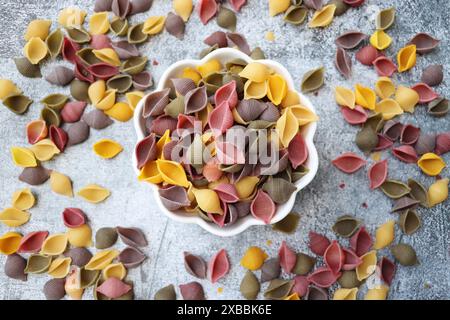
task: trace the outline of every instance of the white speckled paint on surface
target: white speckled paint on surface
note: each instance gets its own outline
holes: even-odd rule
[[[249,245],[259,245],[274,257],[282,240],[298,251],[308,252],[306,244],[308,230],[314,230],[333,237],[331,226],[336,218],[343,214],[352,214],[363,220],[372,233],[378,225],[393,217],[390,213],[391,203],[381,192],[369,190],[366,172],[362,170],[351,176],[338,172],[329,161],[345,151],[359,152],[353,141],[357,129],[345,124],[334,101],[332,89],[337,85],[351,86],[358,82],[372,87],[377,77],[374,71],[354,61],[354,76],[347,82],[335,70],[333,63],[335,37],[347,30],[358,29],[369,34],[374,31],[374,18],[379,9],[395,5],[398,11],[396,22],[388,32],[395,40],[386,53],[393,55],[417,32],[427,32],[443,40],[439,48],[430,54],[418,57],[417,66],[410,72],[394,76],[396,82],[411,85],[419,81],[422,68],[432,63],[444,64],[445,82],[436,90],[445,96],[450,97],[448,78],[449,62],[450,2],[443,0],[418,0],[382,1],[368,0],[363,7],[351,10],[336,19],[328,29],[313,29],[285,24],[280,17],[268,18],[267,1],[250,0],[238,16],[238,30],[248,38],[251,47],[261,46],[269,58],[278,61],[290,70],[297,84],[306,70],[323,65],[327,70],[325,86],[316,95],[309,95],[321,118],[316,137],[320,160],[320,170],[315,180],[298,196],[295,208],[301,215],[301,224],[295,234],[289,236],[273,232],[270,227],[254,227],[236,237],[223,239],[210,235],[197,226],[180,224],[170,221],[158,211],[152,200],[149,186],[137,182],[129,159],[135,143],[135,134],[131,123],[117,123],[101,132],[92,130],[89,140],[81,145],[69,148],[66,153],[47,165],[71,177],[76,190],[89,183],[97,183],[112,190],[112,195],[106,202],[98,205],[87,204],[78,198],[64,198],[50,192],[49,184],[32,188],[39,200],[37,206],[30,210],[32,217],[30,222],[17,230],[23,233],[38,230],[65,231],[61,218],[61,211],[68,206],[78,206],[86,212],[94,231],[101,227],[121,225],[141,227],[145,232],[150,244],[144,251],[150,257],[142,267],[131,271],[129,277],[135,284],[136,298],[149,300],[161,286],[190,282],[195,280],[183,270],[182,251],[187,250],[209,259],[217,250],[224,248],[228,251],[232,265],[231,273],[216,285],[201,280],[209,299],[225,299],[240,298],[238,287],[244,272],[238,261]],[[450,241],[450,203],[446,203],[429,210],[420,209],[424,226],[414,236],[402,236],[397,228],[397,239],[415,246],[421,264],[414,267],[400,267],[391,288],[390,299],[450,299],[449,245]],[[11,57],[20,56],[24,42],[22,36],[28,22],[36,18],[56,19],[59,10],[73,4],[92,12],[93,0],[28,1],[22,0],[0,0],[0,78],[11,78],[29,96],[38,101],[48,93],[68,93],[68,88],[61,89],[39,80],[27,79],[18,74]],[[151,60],[156,59],[160,65],[148,67],[157,81],[167,66],[181,59],[195,58],[204,46],[202,40],[212,32],[219,29],[214,20],[204,27],[195,13],[188,23],[184,42],[164,33],[153,38],[140,49]],[[25,116],[18,116],[3,108],[0,109],[0,208],[9,206],[12,192],[25,186],[16,179],[21,170],[13,166],[8,149],[13,145],[25,145],[25,126],[27,122],[38,117],[41,106],[35,102]],[[0,299],[43,299],[42,289],[48,275],[32,275],[26,283],[9,279],[0,271]],[[425,108],[419,107],[415,114],[403,116],[402,121],[421,126],[423,131],[436,132],[450,130],[449,118],[435,119],[426,115]],[[125,149],[117,158],[108,161],[100,159],[90,150],[93,143],[102,138],[111,138],[120,142]],[[421,174],[417,167],[401,163],[385,153],[383,157],[389,157],[390,177],[404,180],[413,176],[428,185],[434,180]],[[171,8],[171,0],[155,0],[151,11],[132,17],[131,22],[143,21],[149,15],[165,15]],[[276,42],[267,42],[264,36],[266,31],[274,31]],[[0,225],[0,234],[10,231],[6,226]],[[51,63],[43,67],[44,76],[48,71]],[[448,177],[450,172],[448,168],[441,174]],[[0,256],[0,265],[4,265],[5,257]],[[93,297],[90,291],[85,293],[85,298]],[[345,189],[338,188],[340,183],[345,183]],[[450,155],[445,155],[445,160],[450,163]],[[382,253],[391,256],[386,248]],[[223,286],[223,294],[216,290]],[[369,206],[363,209],[364,201]],[[273,243],[268,247],[267,240]]]

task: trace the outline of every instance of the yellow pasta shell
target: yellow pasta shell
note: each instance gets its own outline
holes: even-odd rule
[[[238,195],[240,199],[245,199],[249,197],[254,191],[259,181],[259,178],[254,176],[249,176],[241,179],[236,183],[235,182],[235,187],[237,191]]]
[[[152,161],[150,162],[149,162],[142,168],[138,177],[138,180],[148,182],[154,184],[158,184],[163,182],[161,175],[158,170],[157,166],[156,161]]]
[[[164,182],[174,185],[185,187],[189,187],[189,182],[187,179],[186,174],[181,164],[173,161],[163,160],[156,160],[158,170]]]
[[[249,80],[245,83],[244,88],[244,99],[248,100],[249,99],[261,99],[265,97],[267,95],[268,91],[268,81],[260,82],[253,82]]]
[[[116,101],[116,94],[117,90],[113,89],[112,89],[105,91],[105,95],[95,106],[97,109],[104,110],[104,111],[109,109],[113,107]]]
[[[115,141],[108,139],[101,139],[93,145],[93,149],[96,154],[101,157],[106,159],[110,159],[113,158],[119,154],[123,149],[121,145]]]
[[[299,126],[304,126],[308,124],[313,122],[317,122],[320,118],[313,112],[308,108],[301,105],[294,105],[292,106],[287,108],[282,112],[286,112],[287,111],[284,111],[289,109],[298,121]]]
[[[117,102],[109,109],[105,111],[105,114],[118,121],[122,122],[126,122],[130,120],[133,116],[134,112],[134,110],[128,103],[122,102]]]
[[[382,114],[383,118],[383,119],[388,120],[398,115],[403,114],[403,110],[400,106],[395,100],[388,98],[389,99],[384,99],[377,103],[375,107],[375,111]]]
[[[119,251],[114,249],[109,249],[111,250],[106,250],[98,252],[94,255],[86,265],[85,268],[87,270],[102,270],[112,263],[112,261],[119,255]]]
[[[200,74],[202,78],[206,78],[209,75],[213,73],[218,72],[222,69],[221,63],[216,59],[212,59],[202,65],[197,66],[197,70]]]
[[[390,245],[394,239],[395,235],[395,221],[393,220],[389,220],[389,221],[380,226],[376,231],[376,239],[373,248],[378,250],[386,247]]]
[[[333,300],[356,300],[357,296],[358,288],[353,288],[349,289],[345,288],[340,288],[335,291],[333,296]]]
[[[287,148],[290,142],[295,136],[299,130],[299,122],[289,107],[281,116],[278,120],[275,127],[276,131],[283,146]]]
[[[272,103],[277,106],[280,105],[287,93],[287,85],[285,80],[282,76],[278,74],[275,74],[268,77],[268,89],[267,96]]]
[[[336,9],[336,5],[332,4],[325,6],[322,9],[315,12],[311,20],[308,25],[312,28],[322,27],[326,27],[327,26],[333,21],[334,15]]]
[[[57,279],[65,278],[68,274],[70,270],[72,260],[69,256],[65,258],[57,258],[53,260],[48,270],[48,274],[54,278],[59,278]]]
[[[389,291],[389,287],[385,285],[384,285],[377,286],[379,287],[369,289],[366,294],[364,298],[364,300],[386,300]]]
[[[102,100],[105,95],[106,91],[106,84],[104,80],[98,80],[90,85],[88,89],[88,95],[91,102],[95,107],[101,100]]]
[[[116,66],[120,66],[121,64],[120,58],[114,50],[110,48],[102,48],[104,49],[96,50],[92,50],[92,53],[100,60],[111,65]]]
[[[129,107],[134,111],[140,101],[144,96],[144,93],[140,91],[132,91],[134,92],[130,92],[126,93],[126,97]]]
[[[20,245],[20,242],[22,238],[21,234],[14,232],[8,232],[0,236],[0,253],[7,255],[9,255],[15,253],[18,249]]]
[[[208,189],[210,189],[214,190],[214,188],[223,183],[227,184],[231,183],[230,182],[228,178],[229,177],[223,176],[218,179],[218,180],[210,182],[208,185]]]
[[[399,86],[396,91],[395,94],[395,99],[403,110],[407,112],[413,113],[415,108],[415,107],[419,101],[419,94],[414,90],[410,88],[403,86]]]
[[[84,290],[85,289],[80,288],[80,273],[79,268],[76,268],[67,276],[64,288],[66,292],[67,295],[74,300],[80,300],[82,297]]]
[[[51,20],[34,20],[29,23],[24,38],[27,41],[34,37],[40,38],[40,39],[44,40],[48,37],[50,27],[52,23]]]
[[[202,77],[199,72],[195,69],[190,67],[188,67],[182,70],[181,78],[185,78],[193,80],[196,85],[199,83]]]
[[[300,99],[298,94],[294,91],[288,90],[286,95],[283,100],[282,99],[281,106],[282,108],[286,108],[292,106],[300,104]]]
[[[46,161],[50,160],[56,155],[60,153],[60,151],[56,145],[49,139],[43,139],[35,144],[30,148],[36,158],[37,159],[41,161]]]
[[[364,108],[371,110],[375,109],[376,100],[376,96],[375,92],[371,89],[367,87],[365,87],[359,84],[355,84],[355,93],[356,103]]]
[[[45,240],[42,245],[41,251],[40,253],[45,255],[56,256],[62,254],[66,250],[68,242],[68,238],[67,234],[64,234],[60,233],[62,234],[57,234],[49,235]]]
[[[192,191],[194,195],[198,205],[200,209],[207,213],[216,214],[223,214],[223,211],[220,205],[220,200],[216,192],[212,190],[208,189],[198,189],[192,188]]]
[[[382,30],[377,30],[371,35],[370,40],[370,42],[372,46],[379,50],[383,50],[389,47],[392,42],[392,38],[386,33]]]
[[[253,82],[259,83],[264,82],[269,78],[270,72],[269,68],[265,65],[257,62],[253,62],[246,65],[244,69],[239,73],[239,76]]]
[[[269,12],[270,16],[275,16],[284,12],[288,9],[291,3],[291,1],[289,0],[269,0]]]
[[[159,33],[163,30],[165,23],[165,17],[163,16],[153,16],[151,17],[150,17],[145,21],[143,25],[142,32],[145,34],[151,35],[155,35]]]
[[[35,157],[32,151],[26,148],[20,147],[12,147],[11,150],[12,158],[15,165],[22,167],[35,167],[37,166],[37,162]]]
[[[355,93],[351,90],[347,88],[338,86],[336,87],[335,88],[335,99],[338,105],[343,106],[345,106],[351,109],[354,109],[355,107],[356,100]]]
[[[14,208],[7,208],[0,212],[0,221],[6,225],[10,227],[17,227],[22,225],[28,222],[30,217],[30,213]]]
[[[377,81],[375,87],[375,91],[378,96],[382,99],[390,98],[395,92],[395,86],[391,79],[387,77],[380,77]]]
[[[443,202],[448,198],[449,190],[448,186],[449,184],[449,180],[450,179],[446,178],[444,179],[440,179],[435,182],[431,185],[430,186],[428,190],[428,195],[430,207],[432,207],[438,204]]]
[[[36,37],[32,37],[25,45],[23,51],[24,56],[29,60],[31,64],[37,64],[41,61],[47,56],[48,50],[46,43],[40,38]]]
[[[13,194],[12,201],[12,206],[17,209],[20,210],[27,210],[33,207],[35,203],[35,198],[34,196],[29,188],[23,188],[25,189],[18,190]]]
[[[92,246],[92,230],[89,225],[85,224],[84,225],[74,228],[69,228],[68,233],[67,231],[68,240],[71,245],[75,247],[88,247]]]
[[[11,80],[7,79],[0,79],[0,100],[3,100],[9,96],[13,95],[17,95],[22,93],[20,89],[17,88],[17,87]]]
[[[284,298],[283,300],[301,300],[300,297],[297,292],[294,292],[294,293]]]
[[[66,176],[58,172],[54,171],[53,170],[50,176],[50,184],[52,191],[58,194],[70,197],[73,197],[72,183],[69,177]]]
[[[361,281],[367,278],[376,271],[377,259],[376,251],[372,250],[360,257],[362,261],[362,262],[356,269],[357,278],[360,282]]]
[[[399,72],[403,72],[407,71],[416,65],[416,45],[411,44],[401,49],[400,50],[397,55],[398,70]]]
[[[59,14],[58,19],[59,24],[66,28],[73,27],[78,27],[82,25],[83,25],[85,18],[87,14],[86,11],[80,9],[75,7],[64,8]]]
[[[264,262],[268,257],[268,256],[261,248],[254,246],[248,248],[241,260],[241,265],[245,268],[253,271],[257,270],[261,268]]]
[[[436,176],[440,174],[442,170],[446,167],[446,165],[442,158],[437,155],[433,153],[426,153],[419,159],[417,164],[424,173],[430,176]]]
[[[108,32],[110,27],[110,25],[107,12],[97,12],[99,13],[94,13],[91,17],[89,23],[89,30],[90,34],[95,35],[104,34]]]
[[[77,194],[85,200],[91,203],[99,203],[103,201],[110,196],[110,191],[95,184],[90,184],[79,190]]]
[[[193,4],[192,0],[173,0],[173,8],[176,13],[186,22],[188,21],[193,9]]]
[[[127,273],[126,269],[122,263],[115,263],[109,265],[103,269],[102,274],[102,275],[105,280],[111,277],[113,277],[122,280],[124,279]]]

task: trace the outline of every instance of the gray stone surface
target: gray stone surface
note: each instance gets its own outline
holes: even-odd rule
[[[78,198],[65,198],[51,193],[48,183],[32,189],[39,199],[37,206],[31,210],[31,222],[17,229],[21,234],[40,229],[63,233],[65,228],[61,220],[61,211],[68,206],[80,207],[88,214],[92,228],[120,225],[141,227],[145,232],[150,244],[144,251],[150,257],[143,266],[130,272],[129,278],[134,281],[137,299],[150,299],[160,287],[170,283],[179,284],[195,280],[183,269],[182,252],[187,250],[209,259],[217,250],[224,248],[228,251],[232,265],[230,274],[216,285],[201,280],[209,299],[223,299],[240,298],[238,287],[244,272],[238,261],[250,244],[260,246],[274,257],[282,240],[297,250],[307,252],[307,234],[310,229],[333,237],[330,228],[336,218],[343,214],[352,214],[362,219],[372,233],[378,225],[393,217],[390,213],[391,203],[380,191],[369,191],[365,170],[349,176],[337,171],[329,161],[345,151],[359,152],[353,142],[356,129],[344,123],[333,97],[333,88],[337,85],[351,86],[358,82],[372,87],[377,77],[370,68],[354,63],[354,76],[347,82],[337,73],[333,65],[335,46],[333,42],[336,36],[349,29],[358,29],[368,34],[374,32],[374,18],[378,10],[395,4],[398,12],[396,22],[389,32],[395,41],[386,53],[392,57],[416,32],[427,32],[443,40],[439,48],[429,55],[418,57],[417,66],[410,72],[394,76],[395,81],[409,86],[419,81],[422,68],[432,63],[439,63],[445,65],[445,78],[448,78],[450,14],[449,1],[445,0],[368,0],[363,7],[351,10],[335,20],[329,28],[312,30],[302,26],[286,25],[280,17],[268,18],[267,1],[250,0],[238,16],[238,30],[247,36],[251,46],[261,46],[269,58],[277,60],[290,70],[297,84],[306,70],[323,65],[326,69],[326,83],[317,96],[309,95],[321,118],[317,131],[316,142],[320,158],[320,168],[316,180],[298,196],[295,208],[301,215],[301,224],[295,234],[288,236],[273,232],[270,227],[254,227],[234,238],[218,238],[193,225],[183,225],[169,220],[159,212],[152,199],[149,187],[137,182],[129,159],[136,141],[132,123],[117,123],[103,131],[92,131],[89,140],[82,145],[69,148],[66,153],[46,165],[72,177],[75,191],[89,183],[97,183],[112,190],[112,196],[105,202],[98,205],[87,204]],[[398,228],[396,239],[409,243],[417,249],[420,265],[413,267],[399,267],[390,292],[390,299],[450,299],[449,239],[450,223],[449,201],[430,210],[420,210],[424,225],[416,235],[401,237]],[[54,1],[0,0],[0,78],[11,78],[27,95],[38,101],[48,93],[68,92],[67,88],[61,89],[39,80],[25,79],[17,73],[11,58],[20,55],[24,41],[22,35],[29,21],[38,18],[56,19],[58,11],[70,5],[86,8],[91,14],[93,6],[93,0],[62,0]],[[219,28],[213,20],[206,26],[201,25],[198,16],[194,14],[188,24],[183,42],[165,33],[154,37],[140,50],[151,59],[160,63],[149,67],[156,80],[169,65],[181,59],[195,57],[203,46],[202,39]],[[4,108],[0,109],[0,208],[9,207],[12,192],[26,186],[17,180],[20,170],[13,165],[10,159],[9,148],[13,145],[25,145],[25,124],[38,117],[41,106],[36,101],[25,116],[14,115]],[[0,272],[0,299],[43,299],[42,288],[49,276],[33,274],[26,283],[9,279]],[[434,132],[450,130],[449,118],[435,119],[426,115],[425,108],[419,106],[415,114],[402,117],[404,121],[420,125],[422,130]],[[115,159],[108,161],[99,159],[90,149],[93,143],[101,138],[112,138],[124,145],[124,151]],[[390,177],[404,180],[413,176],[428,185],[434,180],[420,173],[416,166],[402,164],[386,153],[382,157],[389,157]],[[142,21],[149,15],[165,15],[171,8],[171,0],[155,0],[151,11],[132,18],[133,22]],[[447,79],[437,89],[442,95],[449,96],[449,83]],[[276,41],[272,43],[264,39],[267,31],[275,32]],[[42,68],[45,75],[54,63],[48,63]],[[0,225],[0,235],[10,230],[6,226]],[[0,256],[0,265],[4,264],[6,256]],[[442,176],[450,175],[447,167]],[[85,297],[92,298],[91,292],[87,292]],[[345,188],[339,188],[340,183],[345,183]],[[386,249],[381,254],[391,255]],[[450,161],[448,154],[444,160]]]

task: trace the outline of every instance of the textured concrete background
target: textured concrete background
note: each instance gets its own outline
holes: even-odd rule
[[[398,13],[396,23],[389,31],[394,40],[387,53],[392,56],[417,32],[427,32],[444,41],[432,54],[418,57],[417,66],[410,72],[395,76],[395,81],[409,86],[419,81],[422,68],[432,63],[444,64],[447,79],[450,57],[449,42],[450,18],[450,3],[446,0],[368,0],[361,8],[349,10],[345,15],[336,18],[330,27],[323,30],[285,24],[280,17],[268,18],[267,1],[250,0],[238,16],[238,31],[247,36],[251,47],[261,46],[269,58],[277,60],[290,70],[297,84],[306,70],[323,65],[326,69],[326,83],[317,96],[309,95],[321,118],[316,137],[320,160],[320,171],[313,183],[298,196],[295,208],[301,215],[301,224],[294,235],[288,236],[274,232],[268,227],[255,227],[234,238],[218,238],[193,225],[184,225],[170,221],[159,212],[151,197],[149,187],[136,181],[130,159],[136,137],[131,122],[125,124],[117,123],[103,131],[92,131],[89,140],[81,145],[69,148],[66,153],[46,165],[70,176],[76,190],[89,183],[97,183],[112,190],[112,195],[106,202],[93,206],[77,198],[69,199],[51,193],[48,183],[31,189],[38,197],[38,205],[30,211],[32,215],[30,222],[17,230],[24,233],[36,230],[63,232],[65,228],[59,215],[66,206],[80,207],[88,214],[92,228],[121,225],[141,227],[145,232],[150,244],[144,251],[150,257],[141,268],[131,271],[129,276],[134,282],[137,299],[149,299],[161,287],[170,283],[179,284],[195,280],[184,271],[182,253],[185,249],[208,259],[218,250],[224,248],[228,251],[232,265],[229,276],[214,285],[202,280],[208,298],[225,299],[240,298],[239,283],[245,272],[238,262],[249,245],[262,246],[270,255],[275,256],[282,239],[297,250],[307,252],[307,234],[310,229],[333,237],[330,227],[341,214],[352,214],[362,219],[371,231],[392,217],[390,213],[391,203],[380,191],[369,191],[365,170],[349,176],[337,171],[329,161],[345,151],[359,152],[353,141],[356,130],[345,123],[334,101],[332,88],[337,85],[351,86],[358,82],[372,87],[377,77],[373,70],[354,62],[354,76],[347,82],[336,72],[333,63],[335,37],[347,30],[358,29],[368,34],[374,32],[374,17],[380,9],[395,5]],[[402,240],[416,248],[421,264],[414,267],[400,267],[391,288],[390,299],[450,299],[450,279],[449,256],[450,206],[448,202],[429,210],[422,210],[423,228],[413,236],[403,236]],[[0,77],[12,79],[29,96],[38,101],[48,93],[68,93],[68,88],[61,89],[43,81],[27,79],[19,75],[11,58],[20,55],[24,44],[22,35],[29,21],[37,18],[56,19],[58,11],[73,4],[92,12],[94,0],[62,0],[54,1],[0,0]],[[157,60],[159,65],[149,67],[157,81],[167,66],[181,59],[196,57],[203,45],[202,39],[219,28],[213,20],[205,27],[195,13],[187,25],[185,40],[181,41],[165,33],[152,38],[141,50],[151,59]],[[13,166],[8,149],[13,145],[25,145],[25,124],[38,117],[41,106],[35,102],[25,116],[17,116],[5,109],[0,108],[0,208],[9,206],[12,192],[25,186],[16,179],[21,170]],[[49,276],[33,274],[26,283],[9,279],[0,271],[0,299],[43,299],[42,288]],[[419,107],[415,114],[404,116],[403,121],[422,126],[422,130],[434,132],[450,130],[449,118],[435,119],[426,115],[425,108]],[[116,158],[110,161],[100,160],[90,149],[93,143],[101,138],[111,138],[120,142],[125,150]],[[390,177],[405,180],[410,176],[429,185],[434,179],[425,176],[413,165],[406,165],[385,154],[389,159]],[[171,10],[171,0],[155,0],[151,11],[131,18],[133,22],[142,21],[149,15],[164,15]],[[437,90],[443,95],[449,97],[449,83],[446,79]],[[266,31],[274,31],[276,42],[267,42],[264,36]],[[47,73],[52,62],[43,67],[43,74]],[[0,225],[0,234],[9,230],[6,226]],[[401,231],[397,230],[396,242],[400,239]],[[4,265],[5,257],[0,256],[0,265]],[[449,169],[445,169],[443,176],[449,176]],[[345,189],[338,188],[341,183],[346,185]],[[91,292],[86,292],[85,297],[92,297]],[[444,160],[450,161],[448,154]]]

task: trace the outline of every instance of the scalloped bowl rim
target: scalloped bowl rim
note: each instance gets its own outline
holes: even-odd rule
[[[278,62],[271,60],[254,60],[237,49],[229,48],[221,48],[210,53],[201,60],[188,59],[179,61],[171,65],[162,75],[155,91],[159,91],[167,87],[168,81],[186,67],[198,66],[212,59],[218,59],[221,63],[234,59],[240,59],[244,60],[248,63],[255,62],[265,64],[283,76],[287,82],[289,90],[296,92],[299,95],[301,104],[316,113],[315,109],[309,99],[295,89],[293,80],[289,72]],[[241,233],[250,227],[256,225],[267,225],[262,221],[258,220],[250,214],[244,218],[240,218],[235,224],[221,228],[214,223],[208,222],[197,216],[189,215],[182,210],[170,211],[164,206],[159,196],[158,190],[158,186],[150,184],[154,194],[153,195],[156,202],[161,211],[167,216],[172,219],[179,222],[199,225],[203,229],[215,235],[223,237],[233,236]],[[284,205],[277,205],[277,210],[275,215],[270,222],[272,224],[281,220],[289,214],[294,206],[297,193],[308,185],[314,178],[318,170],[319,163],[317,151],[313,141],[317,126],[317,122],[313,122],[302,128],[302,134],[305,140],[309,154],[308,159],[305,165],[310,171],[294,184],[298,188]],[[141,99],[136,108],[134,116],[134,125],[138,139],[137,143],[145,137],[145,130],[141,118],[142,111],[147,95]],[[139,175],[135,153],[133,151],[132,161],[133,167],[137,175]]]

